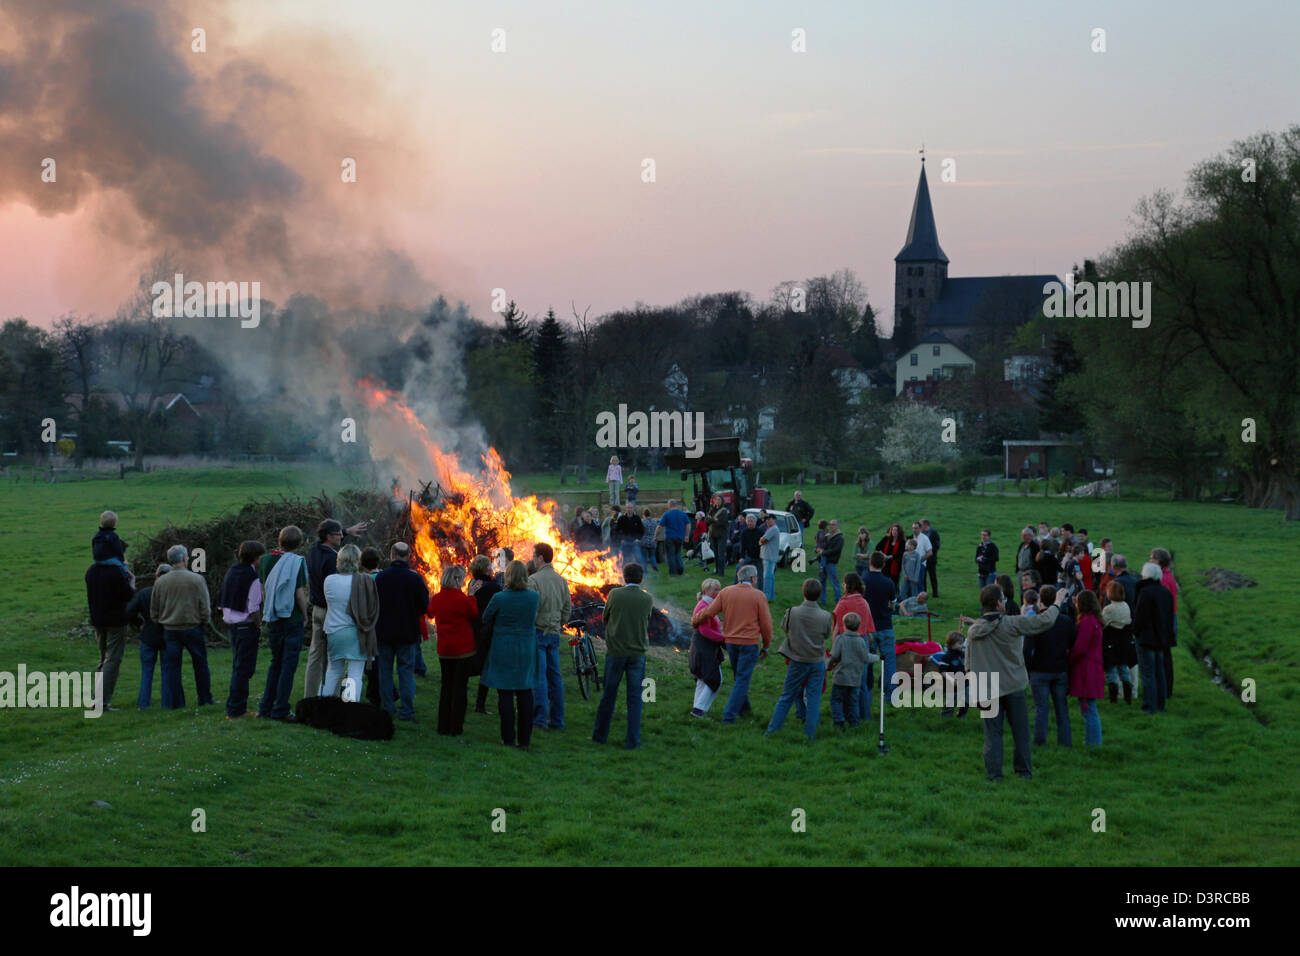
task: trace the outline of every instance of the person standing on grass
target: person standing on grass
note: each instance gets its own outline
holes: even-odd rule
[[[382,705],[401,720],[415,722],[415,665],[421,642],[421,622],[429,607],[429,592],[423,576],[410,567],[410,546],[399,540],[390,548],[390,566],[374,577],[380,612],[376,627],[378,649],[377,667],[379,690]],[[397,692],[401,703],[400,710],[394,702],[394,665],[397,672]]]
[[[724,638],[733,671],[733,688],[723,711],[723,724],[734,724],[739,717],[752,712],[749,696],[749,689],[755,667],[759,661],[766,658],[772,635],[772,623],[767,599],[754,585],[758,570],[748,564],[739,570],[737,584],[722,589],[715,600],[705,608],[695,610],[691,624],[697,628],[711,618],[722,615]]]
[[[620,544],[619,550],[623,564],[642,563],[640,551],[640,541],[644,533],[644,525],[634,506],[630,502],[616,523],[616,531]]]
[[[837,603],[833,611],[834,628],[833,633],[838,634],[847,629],[846,619],[849,614],[857,615],[858,622],[856,628],[869,643],[875,641],[876,628],[871,607],[865,596],[865,581],[855,572],[850,572],[844,579],[845,594]],[[861,677],[860,692],[857,696],[857,712],[855,716],[862,721],[869,717],[872,691],[872,685],[868,682],[869,676],[864,667]]]
[[[502,744],[528,751],[531,739],[534,713],[533,688],[538,682],[537,666],[539,657],[535,623],[538,617],[539,593],[529,589],[529,577],[526,564],[513,559],[504,572],[504,588],[489,600],[482,617],[483,624],[492,628],[492,637],[482,679],[486,685],[497,690]]]
[[[461,590],[465,580],[465,568],[455,565],[444,568],[440,582],[440,590],[428,600],[427,615],[434,620],[437,633],[437,649],[441,672],[441,683],[437,731],[438,735],[453,736],[462,735],[467,705],[467,687],[476,651],[475,632],[479,625],[478,603]]]
[[[1166,713],[1165,703],[1167,698],[1165,685],[1164,650],[1171,635],[1173,614],[1172,594],[1161,584],[1161,568],[1153,561],[1142,566],[1142,579],[1136,587],[1137,598],[1134,611],[1133,630],[1138,649],[1142,702],[1141,709],[1145,714]]]
[[[629,476],[624,489],[625,500],[631,514],[636,514],[637,499],[639,495],[639,486],[636,481],[636,474],[632,472]]]
[[[756,570],[755,586],[762,590],[763,583],[761,558],[762,536],[765,530],[757,526],[756,517],[752,514],[744,514],[745,525],[741,533],[741,555],[740,566],[747,566],[752,567]]]
[[[248,540],[240,544],[237,563],[228,570],[219,593],[218,602],[232,647],[232,668],[230,686],[226,703],[227,721],[255,715],[247,709],[250,681],[255,672],[261,629],[262,587],[256,564],[267,551],[259,541]]]
[[[982,615],[969,627],[967,645],[967,671],[974,674],[983,717],[985,769],[990,782],[1003,779],[1003,720],[1010,722],[1014,744],[1014,771],[1022,778],[1033,777],[1028,710],[1025,689],[1029,682],[1022,645],[1025,636],[1045,632],[1055,623],[1065,598],[1063,591],[1057,593],[1055,604],[1033,617],[1007,615],[1004,593],[994,584],[980,590]]]
[[[801,529],[806,530],[810,525],[815,509],[803,497],[802,490],[796,490],[791,501],[787,505],[787,511],[794,515],[799,522]]]
[[[605,639],[606,650],[603,692],[597,708],[592,740],[603,745],[607,741],[620,683],[626,678],[627,726],[626,749],[633,750],[640,746],[640,730],[642,711],[642,693],[649,642],[648,629],[653,606],[652,598],[641,584],[644,569],[636,563],[623,568],[624,586],[612,589],[608,594],[602,616],[605,626]]]
[[[491,716],[486,706],[489,688],[483,680],[482,673],[485,666],[492,635],[492,628],[481,620],[491,597],[503,589],[494,579],[491,561],[486,555],[477,555],[470,564],[471,579],[466,592],[475,599],[479,615],[479,629],[476,639],[476,669],[480,677],[474,712]]]
[[[1102,607],[1101,620],[1103,627],[1103,665],[1110,703],[1117,702],[1121,682],[1125,702],[1131,704],[1133,697],[1133,684],[1132,669],[1138,665],[1137,649],[1134,643],[1132,609],[1126,601],[1123,587],[1118,581],[1111,581],[1106,587],[1107,603]]]
[[[719,580],[724,579],[727,560],[727,539],[731,517],[731,513],[719,495],[714,495],[711,504],[712,508],[709,526],[709,542],[714,554],[715,572]]]
[[[293,723],[296,719],[288,707],[302,647],[305,626],[310,609],[309,584],[304,557],[296,552],[303,542],[303,532],[295,525],[283,527],[278,536],[278,547],[262,557],[259,566],[259,576],[263,584],[264,604],[262,617],[267,628],[271,662],[267,672],[266,687],[258,709],[258,717]]]
[[[888,532],[881,543],[880,550],[887,562],[881,572],[892,581],[897,591],[902,565],[902,558],[905,551],[905,538],[901,524],[894,523],[890,525]]]
[[[925,590],[926,564],[929,560],[933,552],[932,542],[921,526],[920,522],[912,522],[912,539],[916,544],[916,550],[921,563],[920,574],[920,579],[918,583],[918,590]]]
[[[88,605],[91,623],[96,633],[99,653],[97,672],[102,674],[102,703],[103,711],[113,711],[111,700],[119,676],[126,640],[127,609],[133,598],[133,588],[121,565],[96,562],[89,567],[85,575]]]
[[[1126,601],[1136,614],[1137,587],[1138,581],[1128,567],[1126,557],[1122,554],[1114,554],[1111,560],[1111,566],[1114,574],[1113,580],[1120,583],[1124,590]]]
[[[684,575],[684,567],[682,561],[682,550],[691,522],[690,516],[678,506],[678,501],[674,499],[668,502],[668,509],[660,518],[660,526],[664,532],[667,562],[670,575]]]
[[[1156,548],[1151,551],[1150,560],[1161,568],[1161,582],[1172,598],[1170,616],[1171,626],[1163,653],[1163,663],[1165,674],[1165,699],[1172,698],[1174,675],[1172,648],[1177,645],[1178,622],[1177,613],[1179,586],[1172,571],[1172,555],[1166,548]]]
[[[921,528],[930,543],[930,549],[925,558],[927,573],[931,586],[928,593],[932,596],[937,598],[937,558],[941,545],[940,536],[937,530],[932,527],[929,520],[922,518],[920,524]]]
[[[658,519],[654,518],[649,508],[644,508],[642,515],[642,521],[643,531],[640,543],[642,558],[641,564],[649,570],[658,570],[657,547],[655,536],[658,525]]]
[[[981,541],[976,547],[975,556],[979,584],[980,588],[996,583],[997,570],[996,566],[999,556],[997,545],[992,541],[990,529],[985,528],[980,531]]]
[[[915,539],[907,539],[902,560],[902,585],[899,595],[899,600],[905,600],[920,593],[924,576],[924,568]]]
[[[534,688],[533,722],[538,728],[557,730],[565,728],[564,682],[560,671],[559,650],[563,625],[568,622],[572,614],[572,601],[568,583],[553,567],[554,551],[549,544],[542,542],[534,545],[533,562],[535,570],[528,579],[527,587],[539,595],[539,604],[535,624],[537,653],[536,684]]]
[[[1005,574],[997,574],[993,583],[1000,588],[1005,598],[1006,604],[1006,613],[1013,615],[1021,613],[1021,608],[1014,599],[1014,586],[1009,576]]]
[[[1016,570],[1018,575],[1023,577],[1025,573],[1036,569],[1036,565],[1039,549],[1039,544],[1032,527],[1026,526],[1021,533],[1021,541],[1016,554]],[[1023,601],[1024,588],[1022,583],[1021,596]]]
[[[1067,696],[1070,687],[1071,651],[1076,639],[1075,626],[1067,614],[1059,614],[1050,628],[1041,634],[1027,634],[1024,638],[1024,654],[1034,706],[1034,745],[1046,744],[1050,706],[1055,712],[1058,745],[1068,747],[1072,745],[1072,731],[1070,723]],[[1046,584],[1038,594],[1036,615],[1054,604],[1057,588]]]
[[[781,553],[780,540],[780,532],[778,528],[775,515],[768,514],[766,518],[766,527],[761,537],[760,556],[762,563],[762,588],[766,597],[769,602],[775,599],[775,576]]]
[[[791,706],[798,700],[806,699],[804,731],[810,742],[814,737],[818,722],[827,664],[826,645],[833,635],[834,620],[832,615],[820,606],[821,586],[814,577],[804,580],[802,590],[804,601],[799,606],[788,608],[781,621],[786,637],[778,652],[789,660],[783,689],[765,733],[769,736],[779,731]]]
[[[158,658],[164,647],[163,630],[150,616],[151,585],[137,592],[125,608],[127,621],[141,621],[140,644],[141,682],[137,701],[139,711],[151,707],[153,679]],[[171,570],[170,565],[164,563],[157,566],[154,581]]]
[[[689,653],[689,670],[696,679],[696,685],[691,716],[701,718],[705,716],[721,686],[725,640],[719,620],[715,617],[707,619],[693,631]],[[721,581],[710,578],[703,581],[693,614],[697,614],[708,607],[716,598],[722,588]]]
[[[870,652],[866,640],[858,629],[862,625],[859,616],[854,613],[847,613],[843,620],[845,630],[835,637],[828,668],[832,673],[831,713],[835,728],[839,731],[845,730],[846,720],[849,727],[855,727],[861,722],[864,709],[860,703],[861,685],[869,680],[868,676],[870,665],[880,661],[879,655]]]
[[[886,557],[880,550],[871,554],[869,574],[863,579],[863,595],[870,609],[872,621],[875,627],[873,652],[880,656],[881,665],[884,669],[883,677],[885,689],[891,688],[896,667],[896,651],[892,618],[892,608],[897,598],[897,590],[892,580],[885,573]],[[870,697],[859,697],[860,713],[870,718]],[[876,685],[870,663],[866,669],[866,685],[868,689]],[[887,693],[886,700],[881,702],[883,708],[888,699]]]
[[[190,654],[199,706],[214,704],[210,686],[211,677],[207,659],[206,629],[211,615],[210,599],[206,583],[200,575],[186,568],[190,552],[184,544],[175,544],[167,552],[167,563],[173,568],[168,574],[155,582],[151,597],[150,615],[164,630],[164,647],[162,663],[162,705],[166,710],[185,707],[185,697],[181,681],[181,664],[182,648]]]
[[[838,602],[842,596],[842,591],[837,569],[845,544],[845,540],[837,519],[831,519],[828,525],[828,534],[826,543],[823,553],[827,582],[833,589],[835,593],[835,601]]]
[[[870,569],[869,561],[872,550],[870,532],[865,526],[859,526],[854,549],[855,571],[860,578],[864,578]]]
[[[1097,703],[1104,693],[1104,670],[1102,660],[1102,628],[1099,617],[1100,603],[1094,591],[1084,590],[1076,595],[1074,601],[1078,619],[1076,638],[1069,652],[1069,695],[1079,699],[1085,727],[1085,746],[1098,746],[1102,745],[1102,729]]]
[[[610,506],[616,506],[620,504],[620,490],[622,483],[622,470],[618,456],[611,456],[605,479],[609,490]]]
[[[328,609],[323,587],[325,579],[336,571],[337,554],[345,536],[363,534],[368,526],[368,522],[361,522],[346,529],[336,519],[323,519],[317,529],[318,540],[306,556],[311,612],[311,633],[304,685],[304,697],[311,697],[320,695],[328,660],[328,652],[324,629]]]
[[[359,703],[365,664],[377,656],[378,644],[375,628],[379,611],[377,591],[374,579],[360,571],[360,549],[355,545],[347,545],[337,553],[336,572],[326,577],[322,588],[327,601],[324,631],[329,662],[320,696],[341,696],[344,701]]]

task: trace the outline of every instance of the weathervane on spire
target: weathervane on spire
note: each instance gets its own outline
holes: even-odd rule
[[[919,151],[921,157],[921,161],[924,165],[925,159],[925,148],[923,143]]]

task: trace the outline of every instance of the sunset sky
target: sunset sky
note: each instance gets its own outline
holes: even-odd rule
[[[157,27],[169,48],[105,54],[115,71],[160,59],[194,75],[184,108],[206,111],[219,132],[238,128],[291,188],[244,182],[228,202],[229,230],[198,241],[190,230],[183,257],[238,281],[261,278],[260,242],[230,237],[247,226],[241,195],[284,215],[293,252],[264,277],[264,295],[279,301],[354,271],[353,291],[376,302],[444,291],[487,318],[492,288],[501,287],[529,313],[669,304],[698,292],[744,289],[762,299],[780,281],[853,268],[879,311],[892,314],[893,258],[903,243],[918,171],[918,147],[925,142],[936,218],[952,276],[1060,272],[1122,239],[1135,202],[1157,188],[1181,189],[1188,168],[1243,136],[1300,122],[1300,71],[1295,66],[1300,4],[1273,2],[1070,3],[660,2],[428,2],[424,0],[238,0],[230,4],[169,4]],[[62,73],[13,69],[15,50],[40,63],[38,30],[57,31],[31,0],[0,3],[0,177],[0,281],[0,318],[21,315],[45,325],[64,312],[109,314],[129,295],[146,260],[174,243],[146,199],[126,200],[96,162],[140,162],[75,140],[86,132],[79,106],[48,116],[31,106]],[[421,281],[399,282],[373,264],[390,261],[385,249],[405,254]],[[82,192],[40,215],[35,189],[69,189],[79,172]],[[147,18],[164,5],[107,0],[90,6]],[[40,184],[40,152],[67,157],[56,184]],[[183,191],[168,199],[180,217],[208,218],[210,207],[189,208]],[[207,28],[207,54],[190,52],[189,26]],[[358,160],[358,183],[339,182],[341,158]],[[6,132],[50,124],[19,147]],[[939,181],[946,157],[957,160],[957,183]],[[807,30],[807,53],[791,52],[793,29]],[[655,159],[657,182],[641,182],[641,161]],[[506,30],[506,52],[491,52],[492,29]],[[1095,27],[1106,29],[1106,53],[1090,50]],[[136,197],[169,178],[165,161]],[[185,138],[162,133],[155,154]]]

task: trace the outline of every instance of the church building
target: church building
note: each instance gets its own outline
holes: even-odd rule
[[[910,321],[913,329],[910,341],[921,342],[936,332],[973,355],[988,341],[1003,341],[1015,328],[1041,312],[1044,283],[1061,280],[1052,275],[989,276],[949,278],[949,260],[940,245],[923,160],[905,245],[895,258],[896,268],[894,316],[895,329]]]

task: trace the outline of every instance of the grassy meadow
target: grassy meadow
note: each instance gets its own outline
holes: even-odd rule
[[[646,672],[656,680],[656,700],[645,705],[642,750],[622,750],[624,703],[620,700],[608,746],[590,741],[596,701],[582,701],[566,660],[567,730],[536,733],[529,754],[500,746],[496,718],[469,714],[462,739],[436,736],[437,665],[425,646],[431,677],[417,682],[417,726],[400,724],[392,742],[357,742],[310,729],[254,720],[226,722],[222,706],[197,709],[188,662],[181,668],[190,708],[167,713],[155,707],[137,712],[138,643],[129,641],[115,698],[119,710],[92,721],[71,710],[0,710],[0,863],[53,865],[626,864],[1282,865],[1300,863],[1300,848],[1287,811],[1298,781],[1296,595],[1286,576],[1300,551],[1300,531],[1276,514],[1227,505],[1086,499],[862,494],[856,487],[806,487],[818,517],[838,517],[849,539],[861,523],[877,538],[891,521],[929,517],[942,536],[937,632],[977,606],[973,554],[980,526],[990,526],[1009,566],[1020,527],[1029,521],[1074,522],[1139,564],[1154,545],[1172,549],[1182,590],[1175,690],[1168,715],[1151,719],[1134,705],[1100,703],[1105,746],[1085,751],[1077,705],[1072,702],[1075,748],[1036,747],[1033,780],[985,781],[978,716],[942,720],[936,711],[895,709],[885,718],[890,754],[878,756],[876,725],[842,736],[833,733],[825,696],[817,741],[808,745],[793,718],[771,739],[762,736],[785,673],[779,656],[758,666],[751,694],[757,718],[724,728],[719,700],[708,721],[688,717],[693,688],[684,653],[654,648]],[[0,670],[92,670],[97,660],[82,580],[99,511],[116,509],[124,538],[135,546],[162,526],[204,519],[263,495],[333,491],[362,479],[336,470],[291,468],[162,472],[115,481],[1,484]],[[652,592],[689,608],[704,573],[690,566],[684,578],[648,575]],[[1258,588],[1210,593],[1196,570],[1225,566],[1257,580]],[[1258,701],[1250,707],[1215,684],[1200,657],[1210,653],[1233,684],[1254,680]],[[223,702],[230,674],[230,650],[212,647],[213,693]],[[776,613],[796,600],[802,576],[778,572]],[[557,490],[557,475],[517,477],[516,489]],[[640,474],[642,489],[682,488],[674,476]],[[262,692],[269,655],[264,649],[253,679],[254,699]],[[1095,807],[1106,810],[1106,832],[1092,830]],[[806,833],[791,831],[795,810],[806,812]],[[207,832],[192,831],[193,810],[203,809]],[[491,827],[497,809],[505,810],[505,833]],[[897,633],[924,633],[924,624],[903,623]],[[773,488],[779,507],[793,489]]]

